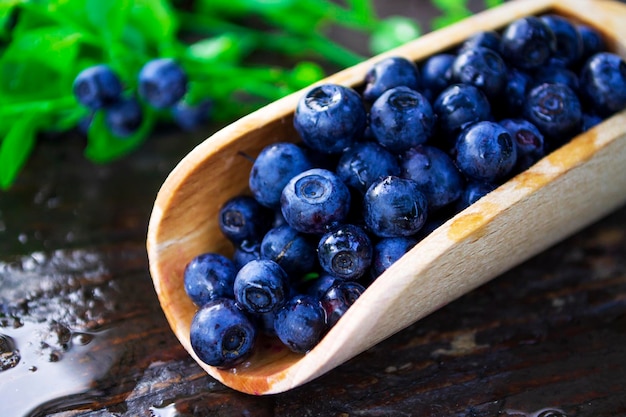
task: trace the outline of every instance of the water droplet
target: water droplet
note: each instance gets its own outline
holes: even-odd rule
[[[0,334],[0,372],[17,366],[21,358],[19,352],[16,348],[12,338],[4,334]]]
[[[152,417],[181,417],[181,415],[176,408],[176,405],[173,403],[163,407],[158,407],[154,406],[149,408]]]

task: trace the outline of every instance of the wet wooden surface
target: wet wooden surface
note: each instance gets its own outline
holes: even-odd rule
[[[184,351],[169,328],[159,306],[149,277],[144,238],[152,203],[161,182],[181,157],[215,128],[197,134],[182,134],[164,127],[136,154],[107,166],[95,166],[81,156],[84,144],[80,136],[43,137],[15,187],[0,195],[0,347],[14,352],[0,355],[0,399],[0,417],[27,416],[147,416],[170,417],[195,416],[427,416],[439,417],[526,416],[609,417],[626,416],[626,207],[619,210],[563,242],[456,301],[308,385],[276,396],[254,397],[232,391],[207,376]]]

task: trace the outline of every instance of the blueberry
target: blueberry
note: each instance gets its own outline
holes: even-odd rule
[[[461,196],[456,203],[456,208],[458,212],[468,207],[473,204],[481,198],[497,188],[497,184],[493,183],[481,181],[469,181],[466,185]]]
[[[427,217],[428,203],[425,195],[421,192],[417,183],[412,180],[392,176],[388,176],[373,183],[365,194],[363,204],[364,219],[371,232],[378,237],[393,237],[410,236],[418,232],[425,222]]]
[[[241,195],[230,199],[219,209],[219,227],[223,234],[232,242],[237,245],[246,240],[251,241],[260,241],[270,227],[272,216],[272,212],[258,203],[253,197]]]
[[[463,83],[473,85],[477,87],[483,91],[488,98],[495,98],[500,96],[507,82],[507,67],[499,53],[489,48],[476,46],[478,47],[466,49],[457,56],[452,67],[453,81],[457,83]]]
[[[556,48],[552,56],[562,62],[565,66],[569,66],[579,61],[583,53],[583,43],[582,38],[575,25],[564,17],[552,14],[550,14],[539,17],[551,30],[554,34],[556,41]]]
[[[494,122],[484,121],[470,126],[459,135],[455,148],[455,160],[458,167],[468,178],[481,181],[493,182],[501,179],[510,173],[516,163],[517,153],[516,145],[510,133],[505,128]]]
[[[234,300],[226,298],[218,298],[209,302],[196,312],[191,323],[190,338],[191,345],[198,358],[206,364],[220,368],[231,368],[242,362],[251,354],[257,334],[256,328],[245,313],[238,308]]]
[[[193,131],[198,129],[205,125],[209,120],[212,108],[212,102],[209,100],[204,100],[194,105],[192,105],[182,100],[180,100],[172,107],[171,112],[173,120],[182,130],[189,131]]]
[[[428,200],[428,204],[429,214],[453,202],[460,196],[463,186],[463,179],[460,172],[448,154],[436,147],[427,145],[411,148],[401,156],[402,177],[415,181]]]
[[[304,143],[311,148],[324,153],[339,153],[362,137],[366,126],[366,111],[360,95],[351,88],[334,84],[324,84],[310,89],[298,102],[293,120],[294,126]]]
[[[314,297],[307,295],[297,295],[290,299],[276,314],[274,322],[274,328],[277,336],[290,350],[300,353],[306,353],[318,344],[327,329],[325,313],[319,301]]]
[[[465,41],[463,43],[459,51],[461,53],[468,49],[479,47],[483,47],[488,48],[494,51],[499,53],[501,46],[501,37],[499,33],[495,31],[491,30],[481,31],[473,35]]]
[[[121,81],[115,72],[108,65],[96,65],[83,70],[78,74],[73,83],[73,92],[77,100],[82,104],[93,110],[97,110],[105,106],[113,103],[120,99],[123,89]]]
[[[556,49],[556,37],[548,25],[538,17],[532,16],[527,16],[516,20],[509,24],[505,29],[502,35],[501,42],[501,51],[503,58],[514,66],[523,69],[535,69],[545,64],[552,55]]]
[[[407,87],[396,87],[383,93],[373,104],[370,110],[370,127],[373,134],[379,144],[393,152],[400,152],[417,145],[425,143],[433,133],[435,118],[432,107],[426,98],[420,93]]]
[[[507,74],[507,81],[504,90],[503,98],[506,106],[506,110],[509,115],[516,115],[521,114],[526,97],[526,95],[532,84],[532,77],[527,73],[512,67]]]
[[[193,258],[186,266],[184,273],[184,288],[188,296],[196,305],[201,306],[214,299],[223,297],[230,298],[234,298],[233,285],[236,272],[236,267],[232,261],[221,254],[213,253],[204,253]]]
[[[365,291],[365,287],[357,282],[351,281],[346,281],[335,284],[328,289],[321,299],[321,303],[326,315],[327,326],[332,328],[354,303]]]
[[[290,276],[294,277],[312,271],[316,264],[316,248],[311,239],[287,225],[283,225],[278,227],[270,229],[263,238],[261,245],[261,258],[272,260],[282,267]]]
[[[261,259],[262,260],[252,260],[242,267],[236,274],[233,286],[235,299],[242,308],[251,313],[266,313],[275,311],[283,305],[289,294],[289,278],[286,272],[274,261]]]
[[[382,177],[400,174],[400,167],[396,156],[388,151],[380,145],[374,142],[360,142],[344,151],[339,161],[336,169],[336,173],[342,181],[362,194],[368,189],[372,182]]]
[[[184,96],[187,90],[187,75],[177,62],[169,58],[159,58],[148,61],[141,69],[138,76],[138,91],[141,97],[151,106],[157,109],[163,109],[174,105]]]
[[[417,243],[416,239],[408,237],[396,237],[394,238],[385,238],[381,239],[375,244],[373,254],[372,266],[371,270],[373,277],[378,277],[412,248]]]
[[[258,155],[252,167],[249,177],[249,187],[253,195],[260,204],[269,207],[279,207],[281,193],[284,187],[292,177],[306,170],[313,168],[313,166],[305,152],[302,148],[292,143],[282,142],[266,146]]]
[[[324,169],[315,168],[304,172],[291,179],[282,191],[281,200],[281,209],[287,223],[296,230],[305,233],[322,234],[331,226],[344,220],[349,212],[351,199],[349,189],[335,173]]]
[[[232,260],[235,266],[237,271],[247,263],[253,260],[261,259],[261,248],[260,242],[256,241],[244,240],[237,246],[234,251],[232,256]]]
[[[584,113],[583,116],[583,122],[582,131],[585,132],[599,124],[603,121],[603,118],[595,114]]]
[[[396,56],[384,59],[374,64],[368,71],[365,76],[365,86],[362,95],[365,100],[371,102],[375,101],[382,93],[394,87],[403,86],[416,90],[420,87],[420,76],[418,67],[415,63],[403,57]]]
[[[447,87],[452,83],[452,66],[456,57],[456,55],[445,53],[440,53],[427,58],[421,67],[422,85],[422,90],[424,94],[429,100],[433,100]]]
[[[108,105],[103,109],[105,124],[113,135],[121,138],[125,138],[135,133],[141,125],[143,120],[143,112],[139,102],[132,96],[130,97],[124,97],[113,103]]]
[[[583,51],[581,59],[582,63],[590,57],[597,53],[607,51],[606,43],[600,32],[594,28],[587,25],[582,24],[578,24],[576,27],[581,37],[583,46]]]
[[[589,104],[590,108],[602,117],[606,117],[625,108],[626,108],[626,62],[618,55],[607,52],[601,52],[591,57],[584,66],[581,72],[580,78],[581,84],[581,93],[584,98]]]
[[[433,108],[437,118],[437,125],[439,129],[444,136],[445,145],[448,145],[455,140],[458,135],[464,128],[473,123],[484,120],[488,120],[491,116],[491,107],[489,101],[482,91],[473,85],[461,84],[455,84],[448,87],[439,95],[434,103]]]
[[[544,137],[535,125],[524,119],[503,119],[498,123],[509,131],[516,143],[517,153],[516,171],[523,171],[535,163],[545,155],[544,142]]]
[[[319,262],[324,271],[343,280],[354,280],[358,279],[365,274],[371,264],[373,247],[370,239],[366,232],[361,228],[355,225],[349,224],[344,224],[323,235],[319,242],[317,250]]]
[[[534,76],[534,80],[536,84],[551,83],[558,83],[566,85],[572,89],[576,93],[579,89],[579,78],[577,74],[571,70],[565,67],[551,65],[553,66],[546,66],[539,69]]]
[[[335,284],[343,281],[344,280],[337,277],[327,273],[322,273],[319,277],[312,281],[306,290],[306,294],[310,295],[320,300],[329,288]]]
[[[523,115],[523,117],[535,125],[545,136],[547,141],[558,143],[570,139],[581,131],[582,123],[582,113],[581,104],[577,96],[568,86],[561,84],[544,83],[535,87],[528,93]]]

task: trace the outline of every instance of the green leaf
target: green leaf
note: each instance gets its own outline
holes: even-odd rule
[[[421,31],[417,23],[413,20],[405,17],[397,16],[393,16],[383,20],[377,28],[372,34],[370,40],[370,49],[373,54],[379,54],[399,46],[420,36]]]
[[[455,13],[459,11],[468,11],[468,5],[467,7],[468,1],[466,0],[430,0],[435,6],[446,14]]]
[[[500,5],[503,4],[504,0],[485,0],[485,6],[488,8],[492,8]]]
[[[106,125],[103,111],[97,111],[94,115],[88,131],[88,142],[85,151],[86,157],[92,161],[98,163],[106,163],[125,155],[129,153],[142,144],[151,132],[156,121],[157,113],[145,105],[143,109],[144,117],[142,124],[136,132],[131,136],[122,138],[114,136],[110,131]]]
[[[17,16],[17,11],[16,6],[23,0],[2,0],[0,3],[0,40],[6,41],[10,38],[11,28],[13,21]]]
[[[39,115],[36,113],[30,113],[14,120],[10,129],[0,144],[0,187],[4,190],[8,189],[14,182],[23,166],[26,162],[34,147],[36,140],[36,136],[38,125],[37,120]]]
[[[186,54],[187,58],[197,61],[202,61],[207,62],[218,61],[222,63],[229,62],[239,62],[245,54],[249,53],[254,43],[253,38],[244,34],[226,33],[219,36],[204,39],[190,45],[186,50]]]
[[[131,6],[128,24],[141,32],[147,40],[158,46],[170,45],[174,42],[179,25],[176,14],[168,0],[134,0]]]
[[[315,62],[300,61],[294,68],[291,74],[292,79],[290,85],[295,89],[300,89],[309,86],[309,85],[322,79],[325,75],[323,68]]]
[[[439,29],[450,25],[462,20],[472,14],[468,12],[469,13],[464,13],[452,14],[438,17],[432,20],[432,25],[433,29]]]
[[[67,91],[71,91],[71,85],[74,76],[76,59],[79,48],[80,34],[61,28],[52,26],[35,29],[22,33],[11,42],[0,59],[0,94],[17,99],[22,98],[39,100],[54,97],[66,95]]]
[[[127,21],[132,4],[132,0],[86,0],[85,6],[88,20],[94,28],[100,32],[104,38],[110,41],[120,39]]]

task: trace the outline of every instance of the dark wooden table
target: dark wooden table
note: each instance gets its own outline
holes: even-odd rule
[[[164,126],[139,152],[111,165],[95,166],[82,157],[84,142],[77,134],[42,138],[18,182],[10,191],[0,194],[0,348],[10,351],[0,357],[0,417],[43,416],[150,416],[167,417],[200,416],[429,416],[445,417],[513,416],[626,417],[626,207],[619,210],[563,242],[456,301],[308,385],[283,394],[258,398],[235,392],[207,376],[186,353],[169,329],[151,284],[145,248],[145,234],[154,196],[168,172],[192,147],[218,127],[214,126],[195,134],[182,134]],[[420,9],[413,5],[407,12],[423,18]]]

